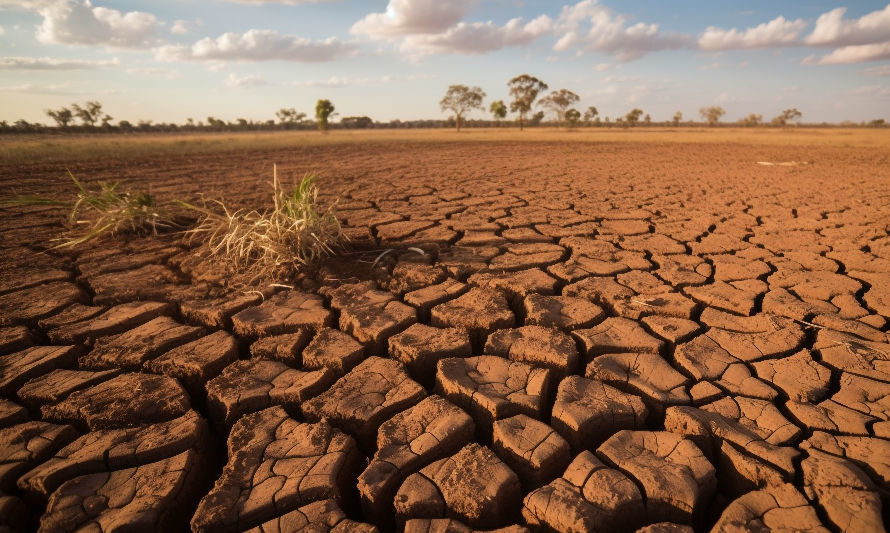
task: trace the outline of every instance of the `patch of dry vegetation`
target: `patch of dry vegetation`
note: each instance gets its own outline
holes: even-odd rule
[[[184,202],[177,203],[201,215],[195,226],[186,231],[190,239],[200,241],[209,255],[226,261],[237,270],[257,277],[286,278],[292,276],[302,267],[313,264],[334,253],[347,242],[332,206],[322,212],[317,205],[317,188],[314,175],[307,175],[289,192],[278,182],[277,167],[273,167],[273,208],[265,210],[231,209],[222,201],[216,200],[200,206]]]
[[[155,198],[147,192],[119,190],[120,182],[99,182],[97,190],[87,189],[69,170],[68,174],[76,186],[76,192],[73,199],[69,201],[51,199],[39,196],[18,196],[7,202],[12,205],[46,205],[63,207],[69,210],[67,221],[69,227],[67,233],[54,248],[62,248],[71,247],[91,241],[105,235],[113,235],[126,233],[139,235],[156,234],[160,228],[169,228],[174,225],[170,212],[156,205]]]

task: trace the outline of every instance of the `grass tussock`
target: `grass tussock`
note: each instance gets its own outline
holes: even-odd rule
[[[67,248],[88,242],[103,236],[130,233],[140,235],[157,234],[159,228],[172,227],[170,214],[157,206],[154,198],[150,193],[119,190],[119,182],[99,182],[97,191],[88,189],[69,171],[68,173],[77,189],[72,201],[61,201],[43,197],[27,195],[18,196],[9,201],[9,205],[32,206],[42,205],[64,207],[69,210],[67,235],[60,238],[60,243],[53,248]]]
[[[183,207],[199,213],[200,217],[195,226],[186,231],[190,239],[202,242],[211,256],[226,260],[237,269],[257,276],[286,277],[293,275],[302,267],[316,263],[341,248],[347,241],[332,206],[322,212],[317,205],[316,175],[306,175],[292,191],[286,190],[278,180],[277,167],[273,165],[273,208],[261,211],[242,209],[232,210],[222,201],[214,201],[204,207],[178,201]]]

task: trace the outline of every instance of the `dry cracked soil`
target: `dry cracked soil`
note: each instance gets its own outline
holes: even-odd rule
[[[71,169],[86,181],[117,178],[167,199],[222,195],[237,205],[262,207],[272,160],[295,176],[319,169],[323,204],[335,201],[353,250],[293,279],[293,287],[241,287],[176,232],[143,238],[117,237],[72,251],[50,251],[65,214],[52,207],[4,207],[0,213],[0,532],[13,531],[406,531],[410,532],[519,531],[883,531],[887,523],[890,480],[890,158],[886,148],[578,143],[439,143],[312,145],[288,150],[81,163]],[[61,195],[62,169],[34,163],[0,169],[5,191]],[[799,165],[757,165],[758,161],[792,161]]]

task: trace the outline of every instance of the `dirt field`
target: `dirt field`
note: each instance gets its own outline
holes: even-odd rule
[[[62,211],[45,207],[0,207],[0,530],[191,531],[460,531],[483,530],[629,531],[746,530],[765,528],[841,531],[882,531],[890,511],[890,139],[885,132],[775,131],[763,136],[730,129],[712,137],[645,132],[543,134],[524,141],[515,133],[344,135],[283,137],[274,142],[202,140],[204,146],[128,147],[110,138],[40,152],[38,139],[6,147],[0,169],[3,192],[62,196],[68,189],[65,166],[86,182],[117,179],[165,198],[223,197],[239,206],[265,206],[273,162],[289,181],[316,170],[325,203],[336,202],[354,249],[293,281],[294,288],[234,286],[218,265],[201,262],[180,235],[107,240],[71,253],[44,252],[61,230]]]

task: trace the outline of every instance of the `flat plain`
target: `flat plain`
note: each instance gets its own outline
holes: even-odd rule
[[[176,231],[147,237],[118,236],[65,252],[50,249],[63,229],[64,211],[50,206],[0,207],[0,530],[193,531],[526,531],[729,531],[746,530],[881,531],[887,526],[890,479],[890,139],[887,130],[792,129],[506,130],[313,132],[164,136],[47,137],[4,140],[0,152],[0,186],[6,195],[31,193],[63,199],[70,189],[69,170],[86,184],[114,180],[167,201],[221,198],[238,207],[266,208],[273,164],[287,183],[315,171],[322,205],[333,205],[352,243],[349,250],[279,285],[243,285],[218,264],[196,257],[195,244]]]

